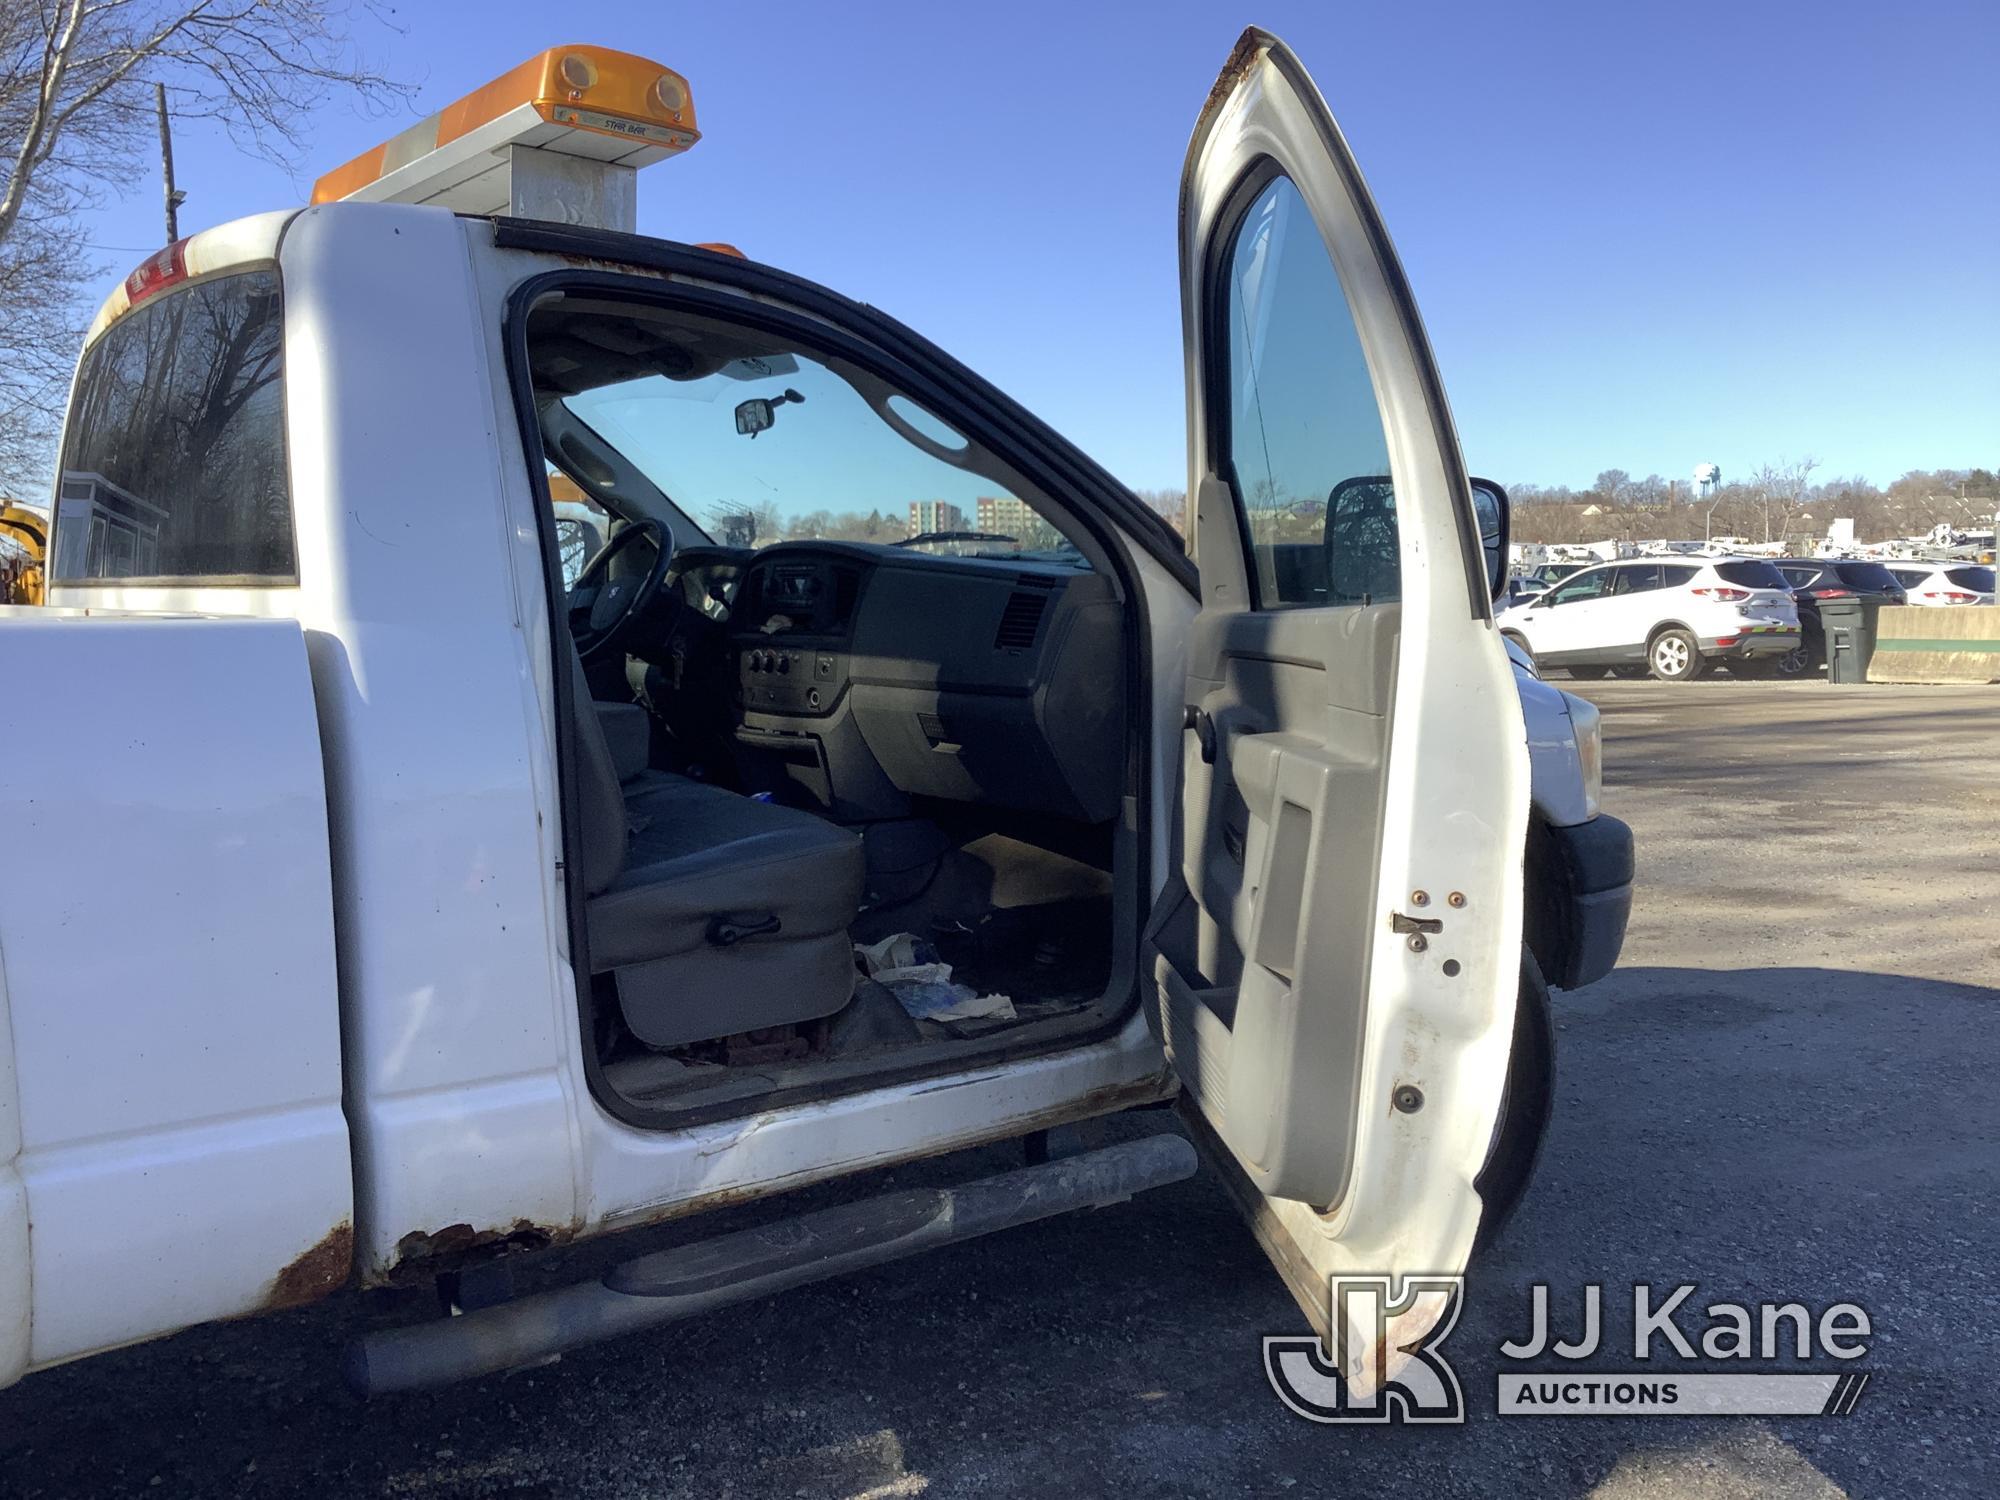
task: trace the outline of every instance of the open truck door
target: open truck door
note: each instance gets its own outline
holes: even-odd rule
[[[1471,490],[1429,348],[1398,261],[1341,134],[1309,77],[1284,44],[1253,28],[1239,41],[1196,127],[1182,182],[1180,213],[1193,539],[1202,593],[1187,660],[1179,862],[1149,932],[1160,1024],[1191,1121],[1356,1398],[1367,1399],[1447,1313],[1481,1219],[1476,1183],[1501,1107],[1522,956],[1522,864],[1530,775],[1519,701],[1490,610],[1490,580]],[[1330,1277],[1388,1277],[1388,1295],[1334,1318]]]

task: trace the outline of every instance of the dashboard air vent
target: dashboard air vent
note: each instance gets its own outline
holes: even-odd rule
[[[1033,646],[1049,597],[1048,593],[1037,590],[1017,590],[1010,595],[997,629],[994,644],[996,650],[1025,650]]]

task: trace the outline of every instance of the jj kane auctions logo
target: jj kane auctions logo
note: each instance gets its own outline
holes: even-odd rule
[[[1501,1415],[1846,1415],[1854,1410],[1871,1376],[1854,1368],[1806,1371],[1776,1366],[1785,1361],[1833,1360],[1848,1365],[1866,1355],[1873,1328],[1866,1310],[1851,1302],[1834,1303],[1815,1313],[1801,1302],[1712,1302],[1696,1311],[1694,1283],[1662,1290],[1643,1282],[1631,1288],[1630,1360],[1639,1367],[1575,1367],[1586,1361],[1620,1359],[1605,1338],[1604,1289],[1596,1283],[1583,1287],[1576,1337],[1559,1337],[1552,1325],[1548,1285],[1531,1286],[1529,1331],[1498,1346],[1505,1361],[1558,1362],[1551,1368],[1500,1371],[1496,1378],[1496,1408]],[[1273,1390],[1291,1411],[1317,1423],[1461,1423],[1466,1410],[1461,1381],[1440,1348],[1456,1326],[1463,1297],[1463,1277],[1333,1277],[1329,1289],[1330,1346],[1313,1335],[1266,1337],[1263,1363]],[[1736,1369],[1692,1368],[1697,1360],[1707,1365],[1742,1362]]]

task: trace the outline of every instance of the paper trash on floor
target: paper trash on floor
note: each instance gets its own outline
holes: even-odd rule
[[[952,979],[952,965],[941,961],[933,945],[911,933],[899,933],[869,945],[855,945],[854,951],[868,976],[889,989],[907,1014],[916,1020],[940,1023],[984,1019],[1016,1020],[1017,1014],[1009,996],[977,994],[973,989]]]

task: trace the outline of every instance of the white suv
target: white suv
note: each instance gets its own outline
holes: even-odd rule
[[[1660,680],[1683,681],[1698,677],[1710,661],[1723,660],[1737,675],[1769,676],[1778,660],[1800,643],[1800,625],[1795,603],[1784,576],[1767,560],[1742,558],[1630,559],[1587,568],[1571,575],[1538,598],[1504,611],[1498,618],[1503,633],[1532,653],[1538,667],[1564,667],[1578,678],[1598,678],[1614,668],[1634,676],[1648,670]]]
[[[1966,563],[1916,560],[1891,562],[1885,565],[1905,591],[1909,605],[1940,607],[1984,604],[1991,606],[1995,600],[1995,571],[1991,567]]]

